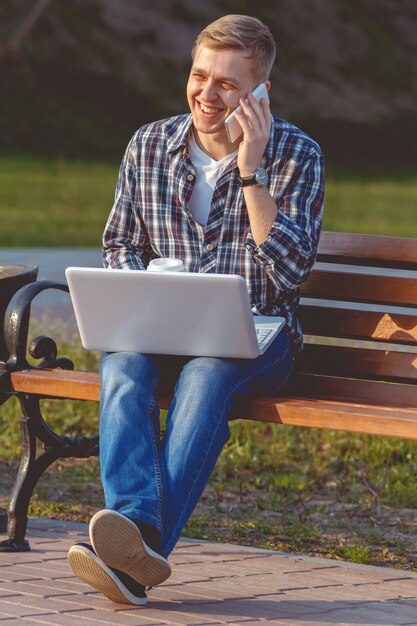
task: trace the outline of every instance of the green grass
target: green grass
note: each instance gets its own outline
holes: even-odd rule
[[[335,178],[330,175],[327,180],[324,219],[324,230],[412,237],[417,237],[417,175],[401,177],[387,176],[375,176],[369,179],[360,177],[344,178]]]
[[[271,505],[277,508],[284,502],[291,502],[294,506],[316,492],[355,505],[358,499],[370,506],[375,505],[375,493],[369,489],[369,485],[379,485],[377,496],[384,505],[414,508],[417,498],[417,471],[415,464],[417,442],[413,441],[321,430],[258,424],[250,422],[232,424],[232,437],[226,446],[213,477],[213,487],[218,490],[227,489],[229,481],[235,481],[241,494],[257,488],[268,491]],[[242,445],[246,451],[242,455]]]
[[[361,564],[370,565],[373,563],[372,552],[367,546],[357,545],[349,545],[347,546],[342,546],[334,551],[335,556],[354,563]]]
[[[117,165],[113,164],[59,160],[33,160],[20,158],[10,159],[0,158],[0,212],[2,216],[2,225],[0,239],[0,246],[9,247],[101,247],[101,237],[106,219],[111,209],[118,169]]]
[[[0,212],[3,217],[0,235],[0,246],[43,247],[100,247],[103,228],[112,205],[119,164],[59,160],[39,160],[20,158],[0,158]],[[326,177],[326,191],[324,225],[326,230],[407,236],[417,236],[417,175],[410,174],[378,173],[339,174],[331,171]]]

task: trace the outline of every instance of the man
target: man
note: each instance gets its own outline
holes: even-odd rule
[[[246,280],[254,313],[286,316],[287,325],[263,356],[253,359],[191,358],[124,353],[104,354],[101,366],[100,462],[107,509],[95,514],[90,523],[90,544],[73,546],[69,552],[69,563],[77,576],[116,602],[146,604],[146,589],[164,581],[170,574],[169,556],[206,485],[218,457],[229,436],[228,422],[236,399],[256,394],[274,394],[287,381],[303,338],[295,313],[301,283],[307,278],[315,259],[321,223],[323,196],[323,167],[321,149],[304,133],[284,120],[272,116],[265,98],[259,104],[250,93],[261,82],[270,88],[269,75],[275,56],[275,45],[269,29],[256,18],[231,14],[215,21],[199,34],[192,52],[193,62],[187,86],[187,97],[191,113],[152,123],[138,130],[129,144],[121,166],[114,203],[104,234],[104,262],[107,267],[145,269],[152,258],[173,257],[181,259],[187,271],[241,274]],[[168,412],[165,433],[160,437],[157,398],[162,388],[174,389],[173,401]],[[224,121],[239,104],[243,108],[238,118],[244,133],[233,145],[228,141]]]

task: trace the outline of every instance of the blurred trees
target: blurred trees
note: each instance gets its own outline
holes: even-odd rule
[[[256,15],[270,26],[278,45],[277,62],[273,70],[271,95],[273,112],[294,122],[312,134],[324,146],[328,161],[340,166],[357,168],[370,163],[378,167],[416,167],[417,147],[409,138],[417,131],[417,3],[412,0],[276,0],[272,3],[258,3],[248,0],[142,0],[66,0],[62,2],[47,0],[3,0],[0,4],[0,45],[4,51],[0,63],[0,150],[4,153],[59,155],[119,159],[127,141],[137,127],[151,120],[187,111],[185,85],[190,64],[190,50],[196,35],[208,23],[223,14],[239,12]],[[16,49],[19,63],[10,63]]]
[[[32,30],[37,22],[52,0],[35,0],[33,4],[23,16],[21,20],[6,42],[0,46],[0,57],[7,61],[8,60],[16,60],[18,56],[22,43]]]

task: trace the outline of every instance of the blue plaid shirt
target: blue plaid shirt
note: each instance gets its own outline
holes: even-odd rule
[[[192,120],[190,114],[173,117],[146,125],[137,131],[128,145],[121,165],[114,202],[103,236],[103,260],[106,267],[129,269],[145,269],[152,258],[171,257],[182,259],[187,271],[239,274],[245,278],[254,314],[281,315],[287,319],[287,329],[298,349],[302,349],[302,332],[295,313],[299,300],[300,286],[309,274],[316,257],[323,207],[323,157],[319,146],[298,128],[274,116],[269,142],[266,147],[262,165],[269,174],[269,192],[276,200],[279,210],[266,241],[257,247],[252,237],[243,191],[239,186],[236,159],[224,170],[215,187],[207,225],[203,226],[194,219],[188,208],[196,177],[188,152],[188,141]]]

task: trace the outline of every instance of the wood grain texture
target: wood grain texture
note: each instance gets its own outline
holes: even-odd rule
[[[417,239],[410,238],[382,236],[322,231],[319,243],[319,260],[342,261],[346,263],[361,261],[364,266],[367,260],[374,262],[389,262],[390,266],[417,268]]]
[[[334,402],[318,399],[308,399],[287,397],[279,399],[263,398],[248,401],[247,411],[242,417],[259,421],[272,422],[288,425],[310,427],[406,438],[417,439],[417,410],[406,409],[338,402]]]
[[[393,305],[412,306],[417,306],[417,282],[416,277],[385,276],[368,274],[361,274],[353,272],[339,272],[334,270],[320,269],[314,269],[301,289],[302,296],[332,300],[340,300],[349,302],[382,303]]]
[[[417,353],[411,353],[357,348],[317,345],[306,345],[302,359],[301,366],[302,371],[311,373],[362,378],[380,378],[384,380],[417,381]]]
[[[34,369],[32,370],[15,372],[11,374],[12,389],[17,392],[21,392],[31,394],[35,394],[44,397],[51,397],[99,401],[100,397],[100,377],[98,373],[55,369],[51,370],[38,370]]]
[[[417,341],[417,308],[415,316],[362,310],[342,309],[331,307],[302,304],[299,309],[298,314],[304,334],[328,337],[342,337],[363,340],[383,341],[406,345],[415,345]]]
[[[417,410],[417,385],[347,378],[330,375],[295,373],[286,389],[286,395],[332,400],[351,403],[357,403],[406,408]]]

